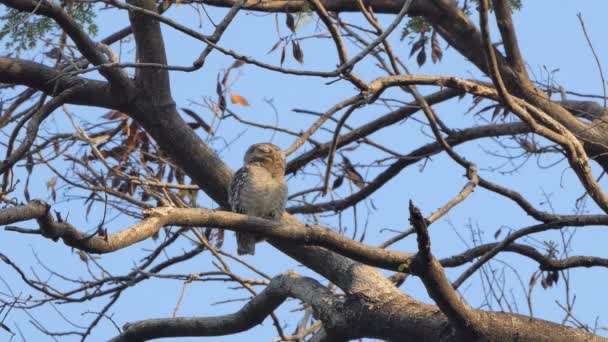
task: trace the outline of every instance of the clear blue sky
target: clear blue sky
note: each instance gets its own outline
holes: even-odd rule
[[[542,81],[547,78],[546,70],[560,69],[553,76],[558,83],[573,91],[601,94],[601,83],[594,60],[585,41],[576,14],[582,14],[600,60],[608,56],[608,43],[604,37],[608,5],[606,1],[559,1],[537,0],[524,2],[524,8],[514,16],[521,48],[532,77]],[[278,112],[279,125],[302,131],[312,122],[311,118],[291,111],[294,107],[323,111],[339,101],[355,94],[353,87],[343,81],[327,86],[324,79],[287,76],[246,65],[238,70],[238,77],[231,90],[247,98],[251,107],[230,107],[248,120],[273,124],[275,116],[267,101],[271,100]],[[420,172],[421,165],[411,166],[371,197],[377,210],[366,213],[369,203],[360,204],[358,222],[368,222],[366,242],[375,245],[391,237],[390,232],[379,233],[382,228],[403,229],[408,227],[407,201],[412,198],[426,215],[440,207],[458,192],[465,183],[462,169],[444,156],[437,156]],[[479,165],[481,175],[520,192],[539,208],[549,210],[544,193],[549,197],[556,213],[568,214],[574,211],[574,202],[582,190],[572,172],[562,163],[551,169],[539,169],[533,157],[515,174],[505,175],[487,170],[502,161],[484,154],[482,150],[499,151],[498,144],[484,139],[456,149]],[[494,232],[504,226],[517,230],[533,222],[516,205],[478,188],[471,197],[432,227],[433,252],[440,258],[464,251],[466,247],[455,231],[471,244],[471,237],[466,225],[470,224],[481,229],[484,243],[494,241]],[[30,272],[31,265],[42,278],[49,277],[32,255],[33,249],[47,265],[72,277],[87,276],[86,266],[68,247],[35,236],[21,235],[1,231],[0,250]],[[126,291],[111,311],[117,324],[149,318],[170,317],[182,290],[182,283],[170,280],[150,280]],[[242,12],[220,41],[222,45],[265,61],[279,64],[279,53],[265,54],[276,41],[274,14]],[[189,103],[215,97],[215,77],[232,63],[232,59],[213,51],[203,70],[192,73],[172,73],[172,90],[179,107],[193,108],[207,120],[211,119],[210,111]],[[606,270],[596,268],[571,270],[572,285],[576,295],[575,315],[584,322],[591,323],[600,315],[599,325],[608,326],[608,297],[596,295],[608,281]],[[225,290],[225,283],[196,283],[189,286],[179,312],[179,316],[206,316],[233,313],[244,303],[213,305],[216,301],[249,296],[243,291]],[[469,78],[480,78],[479,71],[450,48],[446,50],[441,64],[417,67],[414,59],[407,59],[409,48],[405,42],[398,42],[398,31],[392,38],[395,48],[414,73],[451,75]],[[272,132],[248,129],[226,120],[218,132],[227,141],[240,138],[227,150],[219,140],[211,144],[234,170],[240,166],[243,149],[251,143],[270,140]],[[404,153],[433,139],[421,133],[419,124],[409,121],[372,136],[374,140]],[[301,67],[288,55],[285,66],[329,71],[338,63],[331,40],[304,40],[305,65]],[[204,46],[165,26],[164,31],[170,65],[190,65]],[[608,237],[606,227],[580,228],[574,238],[572,255],[606,256],[605,247]],[[538,267],[534,262],[517,256],[501,254],[498,258],[515,265],[521,276],[521,282],[508,270],[506,288],[513,291],[520,313],[528,314],[520,283],[527,288],[529,278]],[[128,249],[96,259],[115,275],[125,273],[156,244],[152,241],[146,241]],[[291,268],[306,275],[311,273],[265,244],[258,247],[256,256],[247,259],[272,276]],[[564,287],[560,285],[544,291],[539,285],[534,290],[535,316],[551,320],[560,320],[564,316],[554,300],[563,301]],[[438,115],[451,127],[461,128],[484,123],[470,113],[465,114],[471,100],[466,99],[437,106]],[[91,230],[100,219],[93,214],[87,222],[80,203],[62,201],[53,207],[69,217],[70,223]],[[262,325],[242,334],[208,339],[213,341],[268,340],[277,336],[269,319]],[[31,327],[28,315],[14,310],[5,322],[11,329],[17,324],[30,340],[40,341],[49,339]],[[194,273],[212,270],[210,254],[204,253],[186,263],[170,269],[166,273]],[[49,308],[33,311],[34,317],[50,330],[69,330],[74,329]],[[0,293],[10,292],[29,294],[16,274],[1,263],[0,275],[7,283],[0,283]],[[126,14],[100,13],[100,37],[126,25]],[[50,199],[45,184],[52,175],[38,170],[34,175],[30,191],[33,198]],[[469,304],[480,305],[482,298],[478,273],[461,288]],[[195,28],[199,20],[190,7],[182,5],[169,11],[169,17]],[[348,124],[356,126],[389,111],[381,106],[370,106],[353,115]],[[56,305],[76,324],[94,317],[90,314],[80,315],[88,309],[83,305]],[[409,278],[402,288],[403,292],[425,301],[430,301],[418,279]],[[283,315],[287,333],[293,330],[300,313],[288,313],[298,305],[293,301],[283,305],[278,312]],[[108,320],[102,320],[90,340],[105,340],[117,333]],[[50,131],[71,131],[64,114],[58,112],[46,124]],[[381,75],[368,59],[354,70],[368,81]],[[290,180],[290,193],[313,186],[318,179],[299,176]],[[80,117],[92,120],[104,112],[72,107]],[[346,154],[354,161],[365,162],[375,157],[363,148],[359,153]],[[415,251],[415,240],[411,238],[392,247],[402,251]],[[171,256],[193,247],[187,240],[167,251]],[[120,230],[133,221],[118,217],[109,230]],[[277,136],[272,141],[286,149],[292,141],[291,137]],[[108,299],[86,303],[89,310],[97,311]],[[216,22],[222,18],[225,10],[207,8]],[[554,232],[536,236],[540,240],[559,240],[559,235]],[[301,30],[300,35],[315,33],[313,21]],[[352,210],[344,214],[345,225],[352,227]],[[322,142],[330,139],[329,133],[321,132],[314,137]],[[199,206],[214,207],[208,198],[200,198]],[[228,236],[224,249],[234,250],[233,238]],[[209,33],[210,25],[203,13],[202,30]],[[453,280],[464,268],[447,270]],[[363,176],[370,181],[379,170],[372,170]],[[321,218],[327,225],[335,225],[335,218]],[[345,15],[346,20],[361,21],[358,15]],[[131,46],[122,52],[125,59],[132,55]],[[538,163],[548,165],[553,159],[544,158]],[[392,20],[392,16],[382,17],[385,24]],[[0,329],[0,341],[8,336]],[[495,261],[493,266],[500,271],[501,264]],[[68,289],[72,285],[57,281]]]

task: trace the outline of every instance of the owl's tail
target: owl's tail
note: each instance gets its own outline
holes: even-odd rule
[[[255,234],[236,232],[237,247],[237,251],[238,255],[255,255],[255,245],[257,240]]]

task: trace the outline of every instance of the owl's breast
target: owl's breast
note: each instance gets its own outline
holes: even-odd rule
[[[261,217],[267,217],[270,213],[275,213],[284,209],[286,198],[286,186],[284,180],[273,178],[267,170],[260,167],[252,167],[249,169],[250,175],[244,183],[240,192],[240,199],[241,207],[246,214]]]

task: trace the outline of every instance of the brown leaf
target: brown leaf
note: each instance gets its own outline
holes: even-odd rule
[[[212,128],[197,114],[193,111],[189,109],[185,108],[181,108],[184,112],[195,120],[199,125],[201,127],[209,134],[212,134]]]
[[[491,105],[486,106],[479,110],[474,114],[472,115],[476,116],[481,114],[491,109],[496,107],[498,105],[494,104],[489,104]]]
[[[282,49],[280,60],[280,65],[282,66],[285,60],[286,54],[286,46],[288,45],[284,45]]]
[[[339,177],[335,179],[332,185],[332,190],[334,190],[338,188],[342,185],[344,180],[344,176],[339,176]]]
[[[466,114],[470,113],[480,102],[484,100],[484,98],[480,96],[475,96],[473,99],[472,103],[470,107],[465,113]]]
[[[101,134],[96,136],[90,137],[90,142],[96,145],[106,141],[109,139],[110,139],[110,135],[106,134]]]
[[[276,50],[278,47],[282,42],[282,41],[280,38],[267,53],[268,54],[269,54]]]
[[[417,63],[419,66],[419,67],[423,65],[426,61],[426,53],[424,48],[420,50],[417,56]]]
[[[494,237],[496,239],[497,239],[501,233],[502,229],[503,228],[500,228],[495,232]]]
[[[218,73],[218,77],[216,85],[216,93],[219,97],[220,96],[223,94],[223,90],[222,83],[220,83],[219,79],[219,75]]]
[[[131,153],[132,152],[136,149],[139,144],[139,139],[140,135],[138,133],[139,128],[139,124],[137,122],[133,121],[129,126],[128,131],[127,145],[126,149],[127,153]]]
[[[295,32],[295,20],[294,16],[290,13],[286,13],[286,26],[293,32]]]
[[[413,44],[411,49],[410,52],[409,57],[413,56],[414,53],[419,50],[423,48],[427,40],[426,36],[421,36],[419,40],[415,43]]]
[[[234,104],[245,106],[249,106],[250,105],[248,101],[243,97],[237,94],[231,93],[229,94],[230,96],[231,102]]]
[[[437,35],[437,31],[434,30],[432,34],[431,41],[431,49],[432,53],[431,55],[433,63],[436,63],[442,59],[442,55],[443,53],[438,40]]]
[[[30,155],[28,155],[26,159],[26,165],[25,165],[28,175],[28,177],[32,173],[34,165],[33,157]]]
[[[46,185],[47,189],[51,189],[55,187],[57,183],[57,179],[58,178],[54,177],[47,181]]]
[[[226,109],[226,100],[224,96],[222,95],[220,95],[218,99],[218,106],[219,110],[223,113]]]
[[[344,169],[347,175],[352,182],[360,189],[364,188],[365,184],[365,183],[362,177],[356,170],[352,164],[349,159],[343,156],[344,164]]]
[[[496,105],[496,107],[494,109],[491,119],[492,122],[497,118],[501,111],[502,110],[503,110],[500,106]]]
[[[299,44],[295,41],[293,41],[292,44],[292,52],[295,59],[301,64],[305,63],[304,62],[304,55],[302,50]]]
[[[242,66],[247,63],[245,61],[238,59],[233,62],[233,64],[228,68],[231,69],[236,69]]]
[[[58,142],[55,139],[52,143],[53,149],[55,154],[59,154],[60,151],[59,148],[60,147]]]
[[[4,324],[5,323],[0,322],[0,328],[1,328],[12,334],[14,333],[9,329],[9,327]]]
[[[533,287],[536,283],[540,274],[539,274],[538,270],[537,272],[533,273],[530,279],[529,284],[530,287]]]
[[[111,111],[101,117],[103,118],[112,121],[110,120],[115,120],[119,119],[124,120],[128,120],[129,118],[129,116],[119,111]]]

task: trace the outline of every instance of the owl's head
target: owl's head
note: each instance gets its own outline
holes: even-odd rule
[[[270,143],[257,143],[259,144],[254,144],[249,147],[245,154],[244,159],[245,164],[254,163],[259,163],[264,166],[275,171],[284,173],[286,165],[286,160],[285,155],[279,147]]]

